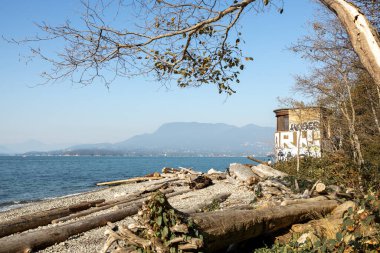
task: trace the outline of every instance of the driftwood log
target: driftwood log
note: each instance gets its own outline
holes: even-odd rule
[[[236,163],[232,163],[229,167],[229,172],[232,177],[240,182],[241,182],[250,186],[258,182],[259,181],[259,177],[254,173],[252,171],[250,167],[246,165]]]
[[[326,200],[316,202],[292,205],[288,206],[264,208],[255,210],[230,210],[202,213],[196,213],[190,215],[203,233],[205,240],[206,250],[210,252],[215,252],[228,246],[229,244],[236,243],[252,238],[264,233],[270,233],[279,229],[287,227],[295,223],[303,222],[316,216],[323,215],[332,211],[339,203],[333,200]],[[67,240],[70,236],[84,232],[97,227],[106,225],[109,222],[116,222],[128,216],[136,214],[144,202],[141,201],[127,206],[122,206],[117,209],[107,213],[77,221],[41,230],[37,230],[2,238],[0,240],[0,253],[7,252],[27,252],[32,250],[41,249],[60,242]],[[168,197],[181,194],[191,190],[185,190],[185,191],[168,194]]]
[[[293,224],[290,230],[286,233],[276,237],[276,241],[282,244],[288,243],[289,241],[294,240],[294,234],[301,235],[297,241],[300,243],[304,243],[308,237],[313,243],[315,239],[318,238],[324,237],[328,239],[336,239],[336,234],[341,228],[343,221],[343,217],[345,213],[350,208],[355,209],[356,205],[353,201],[347,201],[335,208],[327,217],[310,221],[306,223],[297,224]]]
[[[96,205],[105,201],[104,199],[100,199],[95,201],[81,202],[81,203],[62,208],[56,208],[44,211],[37,212],[32,214],[21,216],[15,219],[3,222],[0,223],[0,237],[4,237],[15,233],[39,227],[40,226],[48,225],[52,220],[75,213],[84,210],[88,209]]]
[[[133,204],[128,204],[128,206],[123,206],[118,209],[96,216],[57,226],[45,229],[32,231],[14,235],[9,237],[0,238],[0,253],[21,252],[30,252],[34,250],[42,249],[52,245],[66,240],[72,236],[101,226],[105,226],[108,222],[115,222],[123,219],[126,217],[136,214],[141,206],[143,205],[143,201],[140,201]],[[167,197],[171,197],[189,192],[190,190],[185,190],[176,192],[167,195]]]
[[[100,186],[110,186],[123,184],[134,183],[146,181],[155,180],[163,179],[163,177],[137,177],[128,179],[112,181],[98,183],[95,185]]]
[[[318,183],[316,186],[315,191],[320,194],[322,194],[326,192],[326,185],[322,183]]]
[[[251,160],[258,163],[259,164],[267,164],[267,162],[260,160],[252,156],[247,156],[247,159]]]
[[[261,164],[258,165],[254,166],[251,168],[254,173],[263,178],[270,177],[279,177],[281,178],[286,177],[289,175],[285,173],[275,169],[267,165]]]
[[[55,224],[60,222],[64,222],[72,219],[81,217],[86,216],[90,214],[105,210],[111,208],[115,206],[118,206],[122,208],[127,206],[130,205],[136,204],[136,203],[145,201],[148,197],[150,195],[145,195],[141,196],[139,195],[133,194],[125,198],[117,200],[110,201],[105,203],[105,205],[94,207],[94,208],[71,214],[67,216],[61,217],[57,219],[52,220],[52,223]],[[165,194],[170,193],[174,191],[173,189],[168,189],[163,191]]]
[[[303,199],[295,199],[285,200],[281,202],[281,206],[284,206],[298,204],[309,203],[313,203],[317,201],[327,200],[330,198],[323,196],[316,196],[318,197]]]
[[[309,203],[265,208],[254,210],[230,210],[192,214],[191,216],[200,229],[203,233],[207,252],[218,252],[232,244],[256,237],[262,234],[271,233],[280,229],[285,228],[293,224],[303,222],[320,215],[324,215],[330,212],[338,206],[338,202],[334,200],[327,200]]]

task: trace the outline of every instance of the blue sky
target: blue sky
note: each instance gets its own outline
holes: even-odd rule
[[[29,51],[26,46],[17,46],[0,39],[0,144],[14,143],[34,139],[50,144],[62,143],[69,144],[122,141],[136,134],[152,132],[165,122],[191,121],[213,123],[224,123],[241,126],[251,123],[263,126],[274,126],[275,120],[273,110],[279,106],[276,97],[281,96],[290,96],[290,89],[294,82],[293,75],[305,73],[308,67],[306,63],[285,48],[307,32],[307,22],[313,18],[317,6],[312,0],[285,0],[284,13],[281,15],[274,10],[269,13],[247,15],[242,22],[245,42],[244,49],[245,55],[253,56],[255,60],[247,65],[240,79],[241,83],[236,86],[237,93],[229,97],[218,94],[216,88],[211,86],[196,88],[179,89],[174,85],[167,89],[151,80],[141,77],[133,79],[117,79],[111,86],[109,90],[99,83],[86,87],[79,87],[67,82],[36,86],[40,81],[39,74],[50,67],[46,64],[37,60],[26,64],[21,57]],[[22,38],[36,33],[34,22],[45,21],[52,24],[59,24],[76,15],[82,10],[78,0],[59,1],[55,0],[3,0],[0,10],[0,34],[6,37]]]

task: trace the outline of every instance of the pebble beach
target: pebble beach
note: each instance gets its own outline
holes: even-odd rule
[[[21,216],[55,208],[70,206],[85,201],[90,201],[102,199],[109,201],[125,196],[140,193],[148,187],[156,184],[163,183],[169,179],[162,179],[160,180],[149,181],[131,184],[126,184],[104,188],[71,196],[61,197],[53,199],[31,203],[25,205],[11,210],[0,212],[0,220],[4,222]],[[241,204],[249,204],[254,198],[254,193],[251,191],[246,191],[245,188],[231,183],[225,180],[214,180],[214,184],[203,189],[195,190],[169,198],[169,201],[172,206],[180,210],[185,210],[191,208],[196,204],[209,201],[216,195],[224,193],[230,193],[231,195],[225,202],[221,203],[221,209],[224,206],[231,206]],[[87,252],[100,252],[107,238],[105,234],[106,225],[71,237],[67,240],[38,251],[43,253],[62,252],[80,253]],[[107,212],[111,212],[113,208],[100,211],[90,215],[55,224],[51,224],[22,232],[27,233],[33,230],[42,230],[50,227],[57,226],[93,216],[100,215]],[[173,184],[175,191],[179,191],[190,188],[180,180]],[[120,224],[124,223],[128,224],[133,222],[133,215],[114,224]]]

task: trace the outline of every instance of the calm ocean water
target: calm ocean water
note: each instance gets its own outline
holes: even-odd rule
[[[81,156],[77,157],[54,157],[52,156],[42,157],[0,156],[0,211],[8,209],[24,203],[73,194],[96,189],[95,183],[99,182],[130,178],[143,175],[157,171],[160,172],[163,167],[190,167],[196,170],[205,172],[211,168],[224,171],[228,167],[230,163],[250,163],[249,159],[242,157],[85,157]]]

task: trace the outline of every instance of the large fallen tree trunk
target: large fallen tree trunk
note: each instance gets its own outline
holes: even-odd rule
[[[262,164],[258,164],[260,165],[252,166],[251,168],[253,172],[263,178],[270,177],[279,177],[281,178],[286,177],[289,175],[285,173],[275,169],[267,165]]]
[[[119,209],[107,213],[77,221],[45,229],[32,231],[2,238],[0,240],[0,253],[27,252],[34,250],[42,249],[52,245],[66,240],[71,236],[105,225],[109,222],[115,222],[123,219],[126,217],[136,214],[141,206],[144,205],[142,199],[141,201],[130,203],[126,206],[120,206]],[[171,197],[183,194],[192,190],[185,190],[176,192],[167,195],[167,197]]]
[[[259,177],[254,173],[252,171],[250,167],[246,165],[236,163],[232,163],[229,167],[229,174],[235,179],[242,183],[244,183],[248,185],[252,185],[258,182],[259,181]]]
[[[254,210],[231,210],[203,213],[192,214],[190,215],[203,233],[205,240],[206,251],[215,252],[228,246],[229,244],[236,243],[255,237],[261,234],[268,233],[287,227],[295,223],[299,223],[330,212],[338,205],[338,202],[333,200],[327,200],[310,203],[293,205],[282,207],[273,207]],[[0,239],[0,253],[11,252],[24,252],[44,248],[53,244],[67,240],[70,236],[84,232],[97,227],[106,225],[109,222],[116,222],[128,216],[136,214],[142,205],[142,201],[111,212],[50,228],[28,232]],[[184,193],[185,192],[176,192],[168,195],[168,197]]]
[[[72,205],[68,207],[52,209],[18,217],[18,218],[3,222],[0,223],[0,238],[15,233],[20,232],[41,226],[48,225],[52,220],[75,213],[84,210],[88,209],[94,206],[99,203],[106,201],[104,199],[100,199],[95,201],[82,202],[78,204]]]
[[[307,221],[316,216],[324,215],[330,212],[338,206],[338,202],[334,200],[327,200],[323,201],[318,201],[311,203],[297,204],[288,206],[274,207],[252,210],[230,210],[192,214],[191,216],[203,233],[207,252],[218,252],[232,244],[241,242],[245,240],[253,238],[266,233],[270,233],[289,226],[296,223]]]

